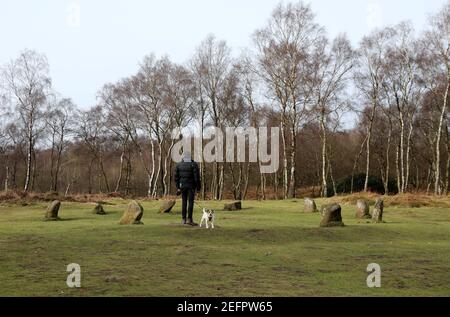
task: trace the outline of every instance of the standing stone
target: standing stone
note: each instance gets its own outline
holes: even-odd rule
[[[359,219],[370,219],[371,217],[370,213],[369,206],[368,202],[365,200],[358,200],[356,205],[357,207],[356,218]]]
[[[143,215],[144,210],[142,206],[137,202],[136,201],[132,201],[128,206],[121,219],[120,222],[121,225],[142,224],[141,220]]]
[[[235,202],[230,204],[225,204],[224,209],[226,211],[234,211],[241,210],[242,208],[242,204],[239,200],[239,202]]]
[[[318,210],[316,204],[314,200],[310,198],[305,198],[304,203],[304,211],[308,213],[314,213],[318,212]]]
[[[384,202],[381,198],[377,199],[375,204],[374,209],[372,216],[372,222],[377,223],[382,223],[383,221]]]
[[[102,204],[99,203],[98,202],[94,208],[93,213],[99,215],[106,215],[106,213],[104,209]]]
[[[55,200],[48,206],[45,218],[46,221],[53,221],[60,220],[60,217],[59,219],[58,214],[61,204],[61,202],[57,200]]]
[[[163,205],[160,208],[159,212],[162,213],[170,213],[173,207],[175,206],[176,202],[175,200],[167,200],[169,201],[164,201]]]
[[[320,224],[320,227],[329,227],[344,226],[344,224],[342,221],[341,210],[341,206],[338,204],[330,204],[332,205],[327,205],[323,206],[321,210],[322,212],[322,220]]]

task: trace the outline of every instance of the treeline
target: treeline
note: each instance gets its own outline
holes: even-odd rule
[[[226,43],[210,36],[201,43],[188,61],[182,65],[174,63],[167,57],[158,58],[151,53],[143,59],[137,73],[114,83],[107,84],[99,90],[97,104],[86,111],[53,90],[46,56],[27,49],[15,59],[1,67],[0,178],[5,190],[74,193],[113,193],[157,197],[174,194],[172,177],[173,163],[170,154],[175,142],[171,136],[173,129],[187,127],[201,137],[212,127],[280,127],[280,170],[273,174],[260,174],[259,163],[201,163],[202,196],[215,199],[230,197],[237,199],[252,198],[266,199],[296,197],[307,187],[324,197],[342,192],[364,191],[401,192],[424,191],[438,195],[449,194],[450,145],[448,107],[450,83],[450,2],[430,18],[427,29],[417,34],[407,22],[374,31],[362,39],[358,47],[353,47],[345,34],[331,40],[322,26],[316,23],[311,7],[301,3],[278,5],[267,24],[253,34],[251,47],[236,58]],[[346,126],[344,118],[356,121],[352,127]]]

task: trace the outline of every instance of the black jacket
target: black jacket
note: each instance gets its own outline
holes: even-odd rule
[[[182,190],[186,189],[201,190],[201,181],[200,176],[199,167],[197,163],[192,161],[190,162],[184,162],[184,161],[177,164],[174,175],[174,179],[176,184],[177,189],[181,189]]]

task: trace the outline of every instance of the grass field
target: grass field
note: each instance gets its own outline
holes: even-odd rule
[[[237,212],[222,212],[223,203],[207,202],[208,206],[218,209],[215,230],[180,227],[180,203],[175,208],[173,214],[157,214],[160,202],[142,202],[145,209],[142,226],[123,226],[117,225],[127,202],[116,198],[105,206],[108,216],[92,215],[93,203],[63,203],[60,212],[61,222],[43,222],[47,203],[33,203],[27,206],[0,205],[0,296],[413,296],[450,296],[450,201],[436,206],[416,208],[391,204],[385,208],[385,224],[360,223],[354,218],[355,208],[351,203],[343,203],[343,216],[346,227],[325,229],[318,227],[321,215],[303,213],[303,200],[260,202],[246,200],[243,204],[244,210]],[[82,288],[70,290],[66,285],[68,263],[79,263],[82,270]],[[366,284],[368,263],[379,263],[382,270],[382,288],[370,289]],[[200,213],[196,208],[196,220],[199,221]],[[318,205],[324,204],[325,200],[318,200]]]

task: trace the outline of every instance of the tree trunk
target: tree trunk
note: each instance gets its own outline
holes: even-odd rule
[[[128,155],[126,159],[127,160],[126,177],[125,191],[125,195],[129,195],[130,191],[130,183],[132,170],[131,155],[131,150],[129,150]]]
[[[419,170],[419,165],[418,167],[417,160],[415,166],[416,164],[416,192],[419,192],[420,186]]]
[[[224,188],[224,163],[220,164],[219,176],[218,189],[218,199],[219,201],[222,200],[223,196]]]
[[[404,168],[405,164],[404,159],[404,124],[403,115],[401,111],[400,112],[400,162],[400,166],[399,185],[400,183],[399,193],[404,193],[405,181],[405,172]]]
[[[404,188],[404,192],[408,191],[409,185],[410,174],[411,156],[411,146],[412,138],[413,128],[412,119],[410,125],[408,135],[406,147],[406,165],[405,170],[406,168],[405,174],[406,172],[405,179]]]
[[[237,200],[242,200],[242,182],[243,174],[242,165],[243,163],[238,162],[239,173],[238,177],[237,192]]]
[[[31,178],[32,159],[33,145],[33,140],[32,131],[30,127],[29,126],[28,137],[28,146],[27,151],[26,170],[26,175],[24,185],[24,192],[28,192],[30,184]]]
[[[108,180],[104,167],[103,160],[103,156],[102,152],[100,152],[99,157],[99,164],[100,170],[102,174],[105,184],[107,192],[108,193],[110,193],[110,189]]]
[[[329,147],[329,153],[327,156],[327,163],[329,167],[329,173],[333,188],[333,193],[335,197],[338,194],[337,189],[337,185],[334,176],[334,171],[332,162],[333,154],[331,144]],[[327,197],[326,195],[325,197]]]
[[[61,133],[58,148],[56,165],[56,169],[54,174],[53,185],[53,191],[55,192],[59,191],[58,190],[59,173],[61,168],[61,163],[62,153],[64,145],[64,135],[62,131]]]
[[[449,127],[449,124],[447,122],[446,137],[447,146],[446,149],[447,159],[446,168],[445,181],[446,179],[445,186],[445,195],[448,195],[449,193],[450,179],[450,135],[448,127]]]
[[[51,163],[50,168],[50,178],[51,184],[49,190],[54,191],[54,154],[56,145],[55,138],[55,133],[53,130],[52,135],[52,139],[51,148],[50,159]]]
[[[62,155],[60,151],[58,151],[57,161],[56,164],[56,168],[54,173],[52,189],[55,192],[59,191],[58,190],[58,186],[59,174],[61,163],[61,155]]]
[[[147,175],[148,184],[147,185],[147,196],[150,197],[151,191],[151,175],[148,164],[144,158],[144,156],[143,151],[141,146],[137,141],[131,132],[129,136],[130,136],[131,140],[137,149],[141,163]],[[129,150],[128,160],[131,160],[131,147]],[[151,141],[151,134],[150,136],[150,143]],[[131,166],[130,168],[130,174],[131,172]]]
[[[356,170],[358,166],[359,159],[360,159],[364,150],[364,145],[366,144],[367,140],[367,134],[366,137],[362,143],[361,142],[360,150],[356,156],[354,162],[351,178],[351,184],[350,193],[353,194],[354,190],[354,178]]]
[[[152,195],[153,197],[157,197],[158,185],[159,185],[158,182],[159,181],[162,168],[162,147],[160,139],[158,137],[158,149],[159,153],[158,157],[158,161],[157,165],[158,167],[154,181],[154,185]]]
[[[173,183],[173,164],[172,159],[169,160],[168,173],[168,192],[169,194],[172,193]]]
[[[13,189],[17,189],[18,188],[17,183],[17,176],[16,178],[17,174],[17,160],[14,160],[13,166],[12,177],[11,176],[12,187]]]
[[[204,200],[206,199],[206,187],[205,172],[204,153],[203,148],[204,150],[204,116],[202,115],[200,122],[200,136],[201,140],[200,157],[200,167],[201,187],[201,199]]]
[[[396,164],[397,182],[397,188],[399,193],[401,193],[401,174],[399,165],[400,161],[400,157],[399,159],[400,153],[400,145],[397,146],[396,155]]]
[[[433,171],[433,167],[431,164],[428,170],[427,179],[427,185],[426,194],[429,195],[432,184],[432,176],[431,176]]]
[[[213,195],[214,200],[218,200],[219,199],[218,188],[218,178],[219,170],[218,163],[217,161],[213,163],[212,181],[211,188]]]
[[[248,192],[249,183],[250,175],[250,167],[251,163],[250,162],[246,164],[246,168],[244,176],[244,186],[242,198],[244,200],[246,199]]]
[[[368,134],[367,142],[366,147],[366,171],[364,188],[364,192],[368,192],[368,186],[370,170],[370,157],[371,153],[370,149],[372,133],[371,129],[369,129]]]
[[[450,88],[450,80],[448,80],[449,84],[448,82],[445,93],[439,122],[438,129],[436,136],[437,136],[436,147],[436,154],[435,187],[435,195],[441,195],[442,193],[442,189],[440,183],[441,179],[440,175],[441,163],[441,154],[440,150],[443,125],[447,109],[448,96]]]
[[[92,158],[89,165],[88,172],[88,193],[91,194],[92,194],[93,189],[92,186],[92,167],[95,160],[95,158]]]
[[[32,158],[32,173],[30,186],[30,190],[33,191],[34,191],[36,181],[37,167],[36,153],[33,145]]]
[[[5,176],[4,189],[6,193],[9,189],[9,169],[8,165],[6,165],[6,169],[5,173],[7,174]]]
[[[290,179],[288,190],[288,198],[290,199],[295,198],[296,194],[296,142],[296,135],[295,128],[293,125],[291,132],[292,136],[291,143],[290,164],[291,164]]]
[[[155,170],[155,153],[153,141],[154,140],[150,139],[151,153],[151,158],[152,170],[149,176],[148,183],[148,197],[151,197],[153,193],[154,182]]]
[[[327,147],[327,139],[324,114],[324,112],[322,109],[321,114],[321,120],[320,125],[322,132],[322,191],[321,196],[324,197],[328,197],[327,188],[328,184],[327,183],[326,171],[327,163],[327,153],[326,155]]]
[[[284,115],[282,116],[281,125],[282,142],[283,146],[283,195],[284,199],[288,199],[288,168],[287,149],[286,138],[285,123],[285,119]]]
[[[259,158],[258,163],[260,178],[259,190],[260,189],[261,196],[260,196],[262,200],[266,200],[266,179],[265,174],[261,172],[262,168],[262,164],[260,159]],[[256,148],[259,152],[260,145],[260,141],[258,133],[256,139],[257,145],[256,143]]]
[[[167,171],[169,170],[168,165],[168,160],[171,159],[171,153],[175,143],[173,139],[171,142],[170,148],[169,146],[168,152],[165,158],[164,165],[164,173],[163,177],[164,191],[164,196],[166,196],[170,194],[169,190],[170,186],[170,178],[169,176],[169,181],[167,181],[168,174],[171,174]]]
[[[119,174],[118,178],[116,182],[116,186],[114,192],[117,193],[119,192],[121,183],[122,182],[123,174],[123,168],[124,162],[125,150],[123,147],[122,152],[120,158],[120,163]]]
[[[71,184],[71,182],[69,181],[66,187],[65,193],[65,197],[67,197],[68,196]]]
[[[273,176],[274,180],[274,184],[275,198],[277,200],[279,200],[279,184],[278,173],[274,173]]]
[[[264,174],[260,172],[260,188],[261,198],[262,200],[266,200],[266,178],[265,174]],[[259,166],[261,169],[262,164],[260,162]]]
[[[384,187],[386,197],[388,194],[389,196],[389,187],[390,167],[390,152],[392,136],[392,125],[390,125],[387,142],[386,153],[386,164],[384,178]]]
[[[364,188],[364,192],[368,192],[368,186],[370,170],[370,159],[371,151],[370,146],[371,148],[371,143],[373,124],[375,117],[375,113],[377,104],[377,100],[378,101],[376,96],[374,96],[372,102],[372,110],[369,125],[367,132],[367,136],[366,153],[367,156],[366,161],[366,176]]]

